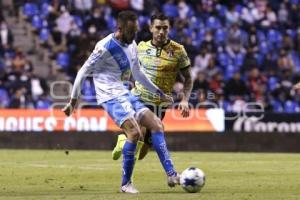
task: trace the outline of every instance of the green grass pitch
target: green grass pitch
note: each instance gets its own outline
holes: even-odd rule
[[[300,154],[229,153],[172,152],[172,157],[178,171],[183,171],[186,167],[194,166],[202,169],[206,174],[206,184],[200,193],[192,194],[185,193],[181,187],[167,188],[166,178],[156,155],[152,152],[142,161],[137,163],[134,179],[134,183],[141,193],[136,195],[118,193],[121,171],[121,161],[112,161],[110,151],[71,151],[67,154],[62,150],[0,150],[0,199],[7,200],[45,200],[54,200],[58,199],[67,200],[105,200],[124,199],[159,200],[163,199],[170,200],[241,200],[300,200]]]

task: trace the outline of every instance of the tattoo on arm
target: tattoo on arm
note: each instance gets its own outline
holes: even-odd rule
[[[190,66],[187,67],[180,71],[182,75],[184,78],[184,89],[183,94],[184,92],[184,97],[182,97],[188,101],[190,97],[191,93],[191,92],[193,85],[190,69]]]

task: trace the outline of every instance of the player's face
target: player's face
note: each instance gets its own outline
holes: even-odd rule
[[[153,40],[158,43],[165,43],[168,38],[169,31],[170,29],[170,25],[168,20],[163,20],[155,19],[151,25],[150,27],[150,31],[152,34]]]
[[[127,44],[131,44],[133,41],[135,37],[138,30],[138,22],[136,21],[128,21],[125,27],[125,24],[124,27],[121,28],[122,38],[122,42],[126,43]]]

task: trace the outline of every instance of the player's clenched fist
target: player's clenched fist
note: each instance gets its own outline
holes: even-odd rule
[[[75,99],[71,99],[69,103],[65,104],[67,105],[61,110],[65,113],[66,116],[70,116],[74,110],[74,108],[76,104],[77,100]]]

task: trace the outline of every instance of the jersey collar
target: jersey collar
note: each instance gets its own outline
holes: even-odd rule
[[[167,42],[162,45],[162,47],[161,47],[154,45],[152,40],[150,40],[150,43],[153,47],[158,48],[163,48],[169,44],[171,40],[169,39],[168,38]]]

